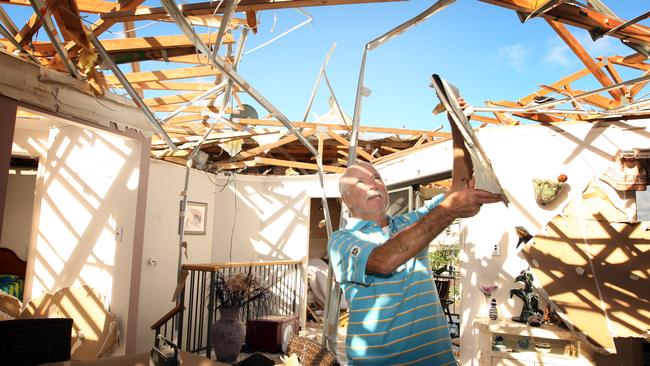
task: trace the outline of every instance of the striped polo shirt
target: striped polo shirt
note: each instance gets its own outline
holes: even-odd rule
[[[375,222],[350,218],[346,227],[333,233],[328,244],[328,250],[336,278],[340,284],[349,307],[349,319],[346,341],[346,351],[350,365],[455,365],[448,328],[435,286],[426,248],[398,268],[391,275],[366,275],[365,268],[371,251],[388,240],[390,236],[414,223],[444,199],[444,195],[438,195],[418,210],[389,218],[388,231],[378,226]]]

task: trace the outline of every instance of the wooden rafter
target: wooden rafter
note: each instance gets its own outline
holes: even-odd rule
[[[351,147],[350,146],[350,142],[346,139],[339,135],[335,132],[331,130],[328,130],[327,133],[332,138],[340,143],[347,148]],[[357,146],[356,150],[358,155],[370,162],[371,162],[375,159],[372,156],[360,147]]]
[[[243,0],[239,2],[235,11],[239,12],[267,10],[317,6],[368,3],[387,2],[404,1],[402,0],[286,0],[282,1],[266,0]],[[102,14],[102,19],[114,22],[120,22],[137,19],[140,20],[158,20],[168,18],[167,11],[162,7],[141,9],[115,12]],[[202,3],[184,4],[179,6],[184,15],[189,16],[201,16],[215,14],[215,3],[207,2]],[[223,8],[216,10],[216,14],[222,14]]]
[[[564,41],[567,45],[591,72],[598,81],[605,87],[613,85],[614,83],[602,70],[579,42],[566,28],[562,23],[546,18],[546,20],[551,27]],[[616,101],[620,102],[622,98],[623,94],[620,89],[613,89],[608,92]]]
[[[592,73],[586,68],[585,68],[565,77],[550,85],[549,86],[553,88],[560,88],[573,82]],[[532,102],[536,96],[541,96],[546,95],[551,92],[547,90],[539,90],[520,99],[518,102],[520,106],[524,106]],[[600,67],[604,66],[601,61],[596,64]]]
[[[268,165],[288,167],[300,169],[318,170],[317,164],[299,162],[287,160],[274,159],[270,158],[259,157],[255,157],[254,160],[255,165]],[[344,170],[344,168],[325,165],[321,168],[326,172],[337,173],[342,173]]]
[[[391,134],[414,135],[426,135],[434,137],[450,137],[450,133],[422,130],[402,129],[378,127],[359,126],[359,132],[370,132]],[[306,122],[292,122],[292,125],[297,128],[324,128],[335,131],[351,131],[351,126],[343,124],[330,124]],[[276,120],[244,119],[240,119],[239,122],[247,125],[270,126],[283,127],[282,123]]]
[[[277,141],[267,144],[265,144],[255,148],[240,152],[235,158],[236,162],[237,161],[245,160],[263,153],[267,150],[281,146],[297,140],[296,136],[292,134],[282,138]],[[316,133],[316,130],[304,130],[300,133],[305,137],[308,137]]]
[[[75,0],[80,12],[100,14],[112,11],[116,7],[116,2],[95,0]],[[31,6],[30,1],[28,0],[0,0],[0,4],[6,4],[26,6]]]
[[[589,31],[606,32],[624,23],[625,20],[617,19],[599,12],[593,9],[571,2],[565,2],[540,16],[546,19],[556,20],[566,24],[578,27]],[[650,28],[638,24],[624,28],[610,34],[611,36],[637,43],[646,44],[650,44]],[[526,14],[531,13],[535,8],[536,0],[480,0],[480,1],[520,12]]]
[[[219,71],[209,66],[203,66],[199,67],[194,67],[162,70],[156,71],[151,71],[132,73],[126,73],[125,76],[130,83],[141,83],[162,81],[169,80],[183,79],[218,75]],[[119,84],[119,82],[115,76],[106,76],[107,81],[114,84]]]

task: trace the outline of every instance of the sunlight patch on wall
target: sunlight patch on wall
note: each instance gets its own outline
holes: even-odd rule
[[[111,226],[103,229],[93,248],[92,252],[93,256],[88,257],[88,263],[100,263],[109,266],[114,266],[115,262],[116,244],[114,234],[114,221]],[[111,225],[110,221],[108,225]]]
[[[73,228],[77,238],[82,236],[92,219],[92,213],[83,205],[84,199],[80,194],[63,185],[69,182],[63,182],[57,177],[53,177],[48,188],[47,199],[52,201],[52,206],[57,208],[58,214],[51,209],[52,216],[47,218],[47,222],[52,222],[49,220],[55,220],[60,222],[62,226]],[[78,242],[75,239],[74,243]]]
[[[55,285],[55,279],[47,268],[49,265],[49,263],[44,263],[41,256],[40,256],[35,259],[34,271],[35,275],[34,280],[32,291],[32,298],[39,296],[42,292],[49,292]]]
[[[92,134],[93,137],[88,139],[80,139],[78,143],[72,150],[66,158],[66,164],[70,170],[77,173],[82,185],[84,185],[89,191],[92,186],[92,192],[96,194],[100,200],[105,198],[107,194],[124,165],[125,161],[125,157],[117,152],[114,147],[107,144],[105,138],[106,134]]]
[[[60,214],[51,206],[49,201],[45,199],[42,202],[40,220],[41,223],[48,223],[45,225],[39,225],[39,239],[37,243],[38,250],[40,251],[42,247],[51,246],[55,247],[55,251],[62,260],[67,261],[70,257],[75,249],[79,240],[79,236],[72,232],[71,228],[67,225],[67,221],[64,220],[65,214]]]
[[[128,190],[133,191],[137,189],[139,184],[139,180],[140,170],[139,168],[134,168],[131,173],[131,174],[128,179],[126,186]]]
[[[91,287],[100,294],[106,297],[106,303],[110,305],[113,283],[113,275],[103,268],[94,264],[85,264],[82,268],[79,274],[79,278],[74,282],[73,286],[78,286],[87,285]]]

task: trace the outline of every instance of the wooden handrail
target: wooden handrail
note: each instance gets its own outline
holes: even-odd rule
[[[154,330],[158,329],[178,313],[183,308],[181,305],[177,305],[173,308],[166,314],[160,319],[151,326],[151,329]]]
[[[302,264],[302,261],[298,260],[284,260],[280,261],[251,262],[223,262],[199,264],[184,264],[181,269],[188,270],[205,271],[212,272],[217,271],[222,268],[245,267],[267,266],[280,265],[287,265]]]

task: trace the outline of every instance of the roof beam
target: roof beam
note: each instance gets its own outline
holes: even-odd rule
[[[155,82],[169,80],[192,78],[218,75],[221,72],[210,66],[200,66],[198,67],[180,68],[155,71],[137,72],[124,74],[125,76],[130,83],[134,84],[138,83]],[[115,76],[106,76],[107,81],[114,84],[119,84],[119,82]]]
[[[270,158],[258,157],[254,158],[255,165],[268,165],[288,167],[300,169],[318,170],[318,166],[317,164],[297,162],[295,161],[275,159]],[[326,172],[337,173],[343,173],[345,169],[344,168],[325,165],[323,165],[322,170]]]
[[[540,16],[546,19],[556,20],[560,22],[591,31],[598,30],[606,32],[626,22],[601,13],[596,10],[570,2],[565,2]],[[620,29],[610,34],[611,36],[637,43],[646,44],[650,44],[650,28],[637,24]],[[536,0],[480,0],[480,1],[513,10],[523,13],[528,14],[535,10]]]
[[[564,25],[556,21],[547,18],[546,20],[551,27],[560,37],[591,72],[600,83],[602,86],[607,87],[613,85],[614,83],[603,71],[574,36],[568,31]],[[612,89],[607,92],[616,100],[620,102],[623,96],[623,92],[619,89]]]
[[[173,35],[171,36],[164,36],[142,37],[136,38],[101,40],[101,42],[104,47],[109,53],[118,52],[140,51],[154,49],[163,49],[185,47],[189,47],[194,48],[194,44],[184,35]],[[207,34],[196,34],[206,43],[215,41],[215,35]],[[228,34],[223,38],[223,43],[234,43],[232,35]]]
[[[240,152],[235,158],[235,160],[239,161],[250,158],[263,153],[268,150],[281,146],[285,145],[291,142],[297,141],[299,138],[292,134],[271,143],[259,146],[255,148]],[[316,133],[316,130],[304,130],[300,132],[304,138],[311,136]]]
[[[90,13],[94,13],[98,14],[102,13],[109,12],[115,8],[119,3],[115,2],[104,1],[96,0],[76,0],[77,6],[81,12]],[[0,0],[0,4],[6,4],[26,6],[31,6],[29,0]]]
[[[291,8],[330,5],[354,4],[405,1],[403,0],[243,0],[239,2],[235,11],[240,12]],[[167,11],[162,7],[144,8],[106,13],[101,15],[102,19],[114,22],[121,22],[131,20],[157,20],[170,19]],[[204,3],[184,4],[178,6],[185,16],[202,16],[223,13],[223,6],[215,11],[216,3],[212,2],[202,2]]]
[[[435,137],[451,137],[450,133],[433,131],[421,130],[401,129],[393,128],[377,127],[359,126],[359,132],[371,132],[391,134],[423,135],[427,135]],[[352,127],[344,124],[330,124],[306,122],[292,122],[292,125],[298,128],[317,128],[319,127],[337,131],[351,131]],[[274,126],[283,127],[282,123],[276,120],[246,119],[240,119],[239,123],[247,125]]]

